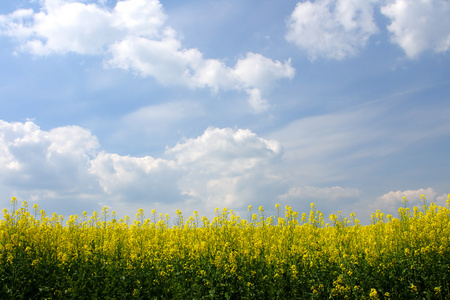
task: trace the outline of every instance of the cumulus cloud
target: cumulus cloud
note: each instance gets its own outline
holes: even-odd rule
[[[282,149],[280,144],[274,140],[263,139],[249,130],[226,128],[222,129],[210,127],[202,135],[194,139],[189,139],[166,150],[166,154],[174,158],[178,163],[187,172],[185,177],[180,181],[180,185],[187,195],[201,199],[207,206],[221,206],[226,205],[234,207],[239,207],[257,199],[262,202],[275,197],[279,187],[276,175],[272,173],[271,166],[276,163],[282,154]]]
[[[446,206],[446,195],[440,195],[432,188],[423,188],[415,190],[395,191],[391,191],[383,195],[377,199],[374,203],[370,205],[373,211],[379,209],[385,213],[389,213],[396,216],[398,208],[404,206],[403,201],[403,197],[406,197],[407,201],[407,207],[411,208],[414,206],[422,207],[421,195],[424,195],[426,200],[425,200],[427,205],[434,201],[438,205]]]
[[[174,161],[166,160],[160,158],[156,159],[150,156],[140,157],[122,156],[115,154],[100,152],[91,162],[89,172],[97,177],[100,184],[106,194],[120,201],[139,202],[178,202],[182,200],[177,184],[181,174],[177,169],[177,165]]]
[[[0,189],[5,193],[38,203],[51,203],[52,207],[66,203],[68,211],[72,206],[68,199],[83,200],[85,204],[91,203],[91,208],[98,209],[100,204],[123,209],[140,207],[151,208],[164,206],[170,209],[174,207],[197,208],[204,213],[210,212],[216,207],[227,207],[237,210],[244,210],[250,204],[264,205],[270,209],[277,200],[304,212],[310,202],[315,202],[324,213],[334,213],[335,203],[339,202],[344,211],[363,194],[358,188],[326,185],[336,178],[332,171],[336,156],[329,156],[328,149],[315,158],[318,150],[310,149],[304,144],[287,145],[288,153],[284,154],[283,146],[277,140],[261,137],[249,130],[211,127],[195,138],[184,139],[172,147],[168,147],[162,157],[121,155],[103,151],[96,137],[89,131],[77,126],[60,127],[45,131],[30,120],[24,123],[0,121]],[[445,206],[446,195],[438,195],[433,188],[388,192],[363,209],[373,212],[378,209],[395,215],[403,196],[407,197],[411,205],[420,205],[420,195],[424,194],[429,202],[433,201]],[[362,135],[336,136],[336,144],[343,144]],[[354,168],[344,159],[345,165],[354,173]],[[375,149],[370,156],[372,160],[379,149]],[[355,156],[355,152],[350,151],[349,156]],[[304,136],[307,143],[313,143]],[[315,127],[307,126],[314,132]],[[358,168],[357,174],[362,174]]]
[[[173,35],[172,31],[168,31],[162,40],[153,40],[141,37],[131,37],[120,41],[112,45],[110,49],[112,57],[107,63],[110,66],[132,71],[144,76],[149,76],[153,77],[161,83],[167,85],[174,83],[195,88],[198,83],[192,80],[192,75],[193,67],[199,64],[202,59],[202,54],[196,49],[182,49],[181,44]]]
[[[320,0],[313,2],[309,1],[299,2],[287,22],[288,30],[286,36],[287,40],[295,44],[300,48],[307,51],[310,60],[314,60],[319,56],[331,59],[342,59],[356,55],[367,43],[370,36],[378,32],[378,28],[374,21],[373,14],[373,1],[343,0]]]
[[[427,50],[431,50],[435,52],[447,52],[450,48],[450,2],[445,0],[428,1],[418,0],[395,0],[391,1],[387,1],[387,4],[381,7],[381,12],[391,20],[388,29],[391,34],[391,41],[401,47],[409,58],[416,58],[423,52]]]
[[[35,124],[29,121],[25,123],[9,123],[0,120],[0,161],[2,162],[0,171],[1,181],[4,185],[17,189],[40,190],[51,190],[61,193],[71,194],[83,190],[87,192],[95,193],[96,189],[93,179],[87,171],[91,157],[99,146],[97,139],[87,130],[77,126],[72,126],[57,128],[47,131],[43,131]]]
[[[430,1],[414,0],[363,1],[351,0],[323,0],[299,2],[288,20],[286,39],[307,52],[311,61],[319,57],[339,60],[356,55],[367,43],[370,37],[379,31],[374,18],[374,7],[380,8],[382,14],[391,20],[387,28],[391,35],[391,42],[400,46],[405,52],[408,58],[416,58],[425,51],[431,50],[437,53],[449,51],[450,47],[450,3],[445,0]]]
[[[74,1],[62,1],[47,0],[42,3],[42,9],[38,12],[28,9],[17,10],[7,15],[0,15],[0,33],[17,39],[20,44],[19,50],[39,56],[72,52],[84,55],[101,55],[105,58],[104,63],[106,67],[118,68],[131,71],[141,76],[151,76],[163,85],[180,85],[192,88],[210,88],[214,91],[227,90],[268,92],[277,80],[286,78],[291,79],[296,73],[289,60],[283,62],[275,61],[258,54],[250,52],[236,62],[235,66],[228,66],[221,60],[204,58],[199,49],[183,47],[176,31],[165,24],[167,18],[159,1],[133,0],[118,1],[113,9],[91,3],[85,3]],[[255,105],[255,97],[251,94],[250,105],[258,113],[267,109],[268,105]]]
[[[47,0],[42,3],[42,10],[36,13],[30,9],[20,9],[8,15],[3,15],[0,24],[3,34],[21,39],[21,50],[30,52],[36,55],[61,54],[72,52],[83,54],[99,54],[104,52],[110,44],[129,36],[144,36],[148,38],[158,37],[160,29],[166,20],[166,16],[161,9],[161,4],[157,1],[131,0],[118,2],[112,11],[103,8],[93,3],[85,4],[80,2]]]
[[[278,61],[274,61],[259,54],[253,53],[246,53],[246,57],[238,60],[231,73],[236,76],[245,88],[257,87],[261,90],[266,90],[271,88],[274,82],[278,79],[286,77],[292,79],[295,73],[295,69],[290,66],[290,60],[284,63]]]
[[[281,178],[272,172],[273,165],[278,163],[283,150],[278,142],[261,138],[249,130],[211,127],[198,137],[184,140],[166,150],[164,157],[157,158],[149,156],[140,157],[119,155],[102,151],[97,138],[87,130],[77,126],[58,127],[48,131],[42,130],[34,122],[14,123],[0,121],[0,187],[26,199],[36,201],[60,201],[69,195],[75,199],[88,198],[93,202],[104,205],[121,206],[125,203],[137,203],[150,205],[159,203],[170,204],[196,203],[208,208],[218,206],[240,207],[251,201],[262,201],[275,198],[282,190]]]
[[[255,113],[260,113],[266,111],[270,106],[270,105],[266,99],[262,98],[262,95],[260,90],[255,88],[253,89],[247,89],[246,91],[249,96],[249,103]]]
[[[193,164],[205,166],[210,170],[220,170],[233,173],[234,172],[240,173],[245,170],[252,168],[268,159],[272,159],[278,157],[282,151],[281,145],[274,140],[267,140],[257,136],[257,135],[249,130],[225,128],[224,129],[209,127],[200,137],[193,139],[189,139],[166,150],[166,154],[173,155],[180,164],[187,165]]]
[[[204,59],[202,54],[196,49],[181,49],[181,43],[173,36],[174,32],[169,30],[161,41],[150,40],[145,38],[130,38],[114,44],[110,49],[113,57],[106,63],[110,66],[130,70],[144,76],[152,76],[164,85],[177,84],[193,88],[199,88],[210,87],[213,91],[224,90],[245,90],[249,95],[249,103],[254,112],[259,113],[266,111],[269,107],[267,100],[263,100],[260,96],[262,92],[269,92],[277,80],[285,78],[292,79],[296,70],[291,66],[290,61],[282,62],[274,61],[259,54],[248,52],[244,58],[238,60],[234,67],[229,67],[219,60],[209,59]]]

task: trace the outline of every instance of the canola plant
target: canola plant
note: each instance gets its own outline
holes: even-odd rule
[[[141,208],[132,223],[128,217],[117,220],[115,214],[104,208],[101,213],[74,215],[66,221],[55,213],[50,217],[35,204],[30,212],[26,201],[18,208],[16,197],[12,199],[12,210],[3,209],[3,218],[0,222],[0,299],[450,299],[450,193],[445,207],[425,204],[423,196],[423,207],[410,209],[405,206],[400,208],[396,218],[378,211],[372,215],[372,225],[362,226],[353,213],[349,218],[331,214],[326,225],[323,214],[312,204],[310,214],[301,216],[287,205],[284,210],[284,216],[280,216],[280,205],[276,205],[278,216],[266,217],[263,207],[247,221],[226,208],[216,210],[214,219],[200,218],[196,212],[186,220],[178,210],[172,227],[168,225],[170,216],[151,212],[150,218],[146,218]]]

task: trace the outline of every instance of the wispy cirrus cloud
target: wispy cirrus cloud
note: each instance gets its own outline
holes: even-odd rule
[[[354,188],[345,188],[338,186],[321,188],[316,186],[304,186],[300,187],[293,187],[289,189],[288,193],[281,195],[280,198],[281,200],[286,199],[300,199],[308,201],[313,201],[319,199],[325,199],[331,201],[336,201],[337,199],[348,198],[355,198],[359,197],[361,193],[358,189]]]

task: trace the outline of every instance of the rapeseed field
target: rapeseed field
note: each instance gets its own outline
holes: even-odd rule
[[[139,210],[134,219],[117,219],[115,213],[104,208],[101,213],[74,215],[65,221],[56,214],[49,216],[35,204],[30,211],[26,202],[19,206],[13,197],[11,210],[4,209],[0,227],[0,299],[450,299],[450,193],[445,207],[425,204],[424,196],[421,207],[408,208],[406,198],[396,217],[378,211],[372,215],[372,224],[363,227],[353,213],[346,219],[338,213],[327,218],[312,204],[310,214],[299,215],[287,205],[283,210],[276,204],[277,216],[267,216],[262,206],[254,214],[249,206],[250,218],[245,220],[226,208],[216,210],[212,221],[196,213],[186,219],[179,210],[172,221],[168,215],[158,214],[153,210],[148,218]]]

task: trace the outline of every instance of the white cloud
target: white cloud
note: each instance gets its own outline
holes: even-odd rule
[[[309,58],[313,60],[321,56],[327,58],[339,60],[356,55],[361,48],[365,47],[369,38],[379,31],[374,20],[373,6],[380,3],[381,13],[391,20],[387,28],[391,35],[391,42],[399,45],[409,58],[417,58],[423,51],[431,50],[438,53],[448,51],[450,47],[450,3],[445,0],[430,1],[416,0],[359,1],[355,0],[318,0],[313,2],[311,1],[299,2],[290,17],[287,24],[288,28],[286,39],[307,52]]]
[[[231,68],[226,66],[222,61],[210,59],[204,59],[202,54],[196,49],[182,49],[181,44],[175,37],[173,31],[167,31],[165,37],[160,41],[151,40],[143,38],[133,38],[124,40],[111,46],[112,58],[106,63],[110,66],[133,71],[143,76],[152,76],[161,83],[167,85],[177,84],[195,88],[211,87],[213,91],[224,90],[246,90],[249,95],[249,104],[255,112],[260,113],[268,110],[267,100],[261,99],[261,91],[269,92],[277,80],[285,78],[292,79],[296,70],[291,66],[290,61],[284,62],[274,61],[259,54],[248,52],[244,58],[238,60],[235,66]]]
[[[238,60],[232,72],[232,74],[236,76],[245,88],[255,87],[263,91],[269,89],[277,79],[286,78],[293,79],[296,70],[290,66],[290,60],[284,63],[278,61],[274,61],[259,54],[253,53],[246,53],[246,58]]]
[[[22,39],[22,51],[28,51],[36,55],[46,55],[55,53],[62,54],[69,52],[73,52],[81,54],[100,54],[107,50],[110,44],[130,36],[153,38],[159,37],[161,28],[167,18],[162,11],[160,1],[128,0],[118,2],[112,11],[102,8],[95,4],[85,4],[80,2],[66,1],[47,1],[43,2],[42,11],[35,13],[29,9],[21,9],[0,18],[0,28],[4,28],[1,33]]]
[[[70,52],[86,55],[104,55],[106,67],[118,68],[131,71],[144,77],[151,76],[164,85],[179,85],[191,88],[201,88],[208,87],[216,92],[221,89],[242,91],[254,89],[258,89],[262,92],[269,92],[276,80],[293,77],[295,72],[289,60],[285,62],[275,61],[258,54],[249,52],[232,67],[227,66],[221,60],[204,58],[202,53],[198,49],[192,48],[187,49],[182,46],[176,31],[165,24],[167,18],[159,1],[133,0],[118,1],[113,10],[93,3],[87,4],[74,1],[47,1],[43,2],[42,10],[36,13],[31,10],[18,10],[8,15],[0,15],[0,33],[17,38],[20,44],[19,49],[37,55],[64,54]],[[269,106],[260,104],[255,111],[262,112]],[[250,105],[255,108],[255,98],[252,94]]]
[[[42,130],[32,122],[20,123],[11,123],[0,121],[0,159],[3,163],[0,168],[0,179],[3,185],[15,188],[21,188],[31,190],[53,190],[59,193],[73,194],[82,191],[89,191],[94,194],[96,190],[95,184],[92,184],[92,178],[87,172],[90,162],[90,158],[99,146],[97,139],[88,131],[82,128],[75,126],[56,128],[47,132]]]
[[[365,46],[370,36],[378,32],[378,28],[373,19],[373,1],[345,0],[319,0],[314,2],[309,1],[303,2],[299,2],[288,20],[288,31],[286,35],[287,40],[297,45],[298,47],[307,51],[309,59],[313,60],[320,56],[327,58],[339,60],[356,55],[360,49]]]
[[[259,89],[253,88],[255,89],[250,89],[246,90],[246,91],[249,96],[249,103],[251,107],[255,113],[260,113],[266,111],[270,106],[267,100],[262,98],[261,92]]]
[[[385,194],[378,198],[375,202],[370,205],[370,208],[374,211],[378,209],[387,214],[388,213],[392,214],[393,216],[397,216],[398,208],[404,207],[403,201],[403,197],[406,197],[407,201],[407,205],[411,210],[414,205],[422,208],[421,195],[425,195],[426,203],[428,206],[432,201],[438,205],[446,206],[446,199],[445,195],[438,195],[436,191],[432,188],[425,189],[423,188],[415,190],[395,191],[391,191]]]
[[[394,0],[386,2],[388,3],[381,7],[381,12],[392,20],[388,28],[391,34],[391,41],[399,45],[405,52],[409,58],[416,58],[423,52],[427,50],[432,50],[435,52],[447,52],[450,48],[450,2],[445,0],[423,1],[425,0]]]
[[[202,54],[196,49],[180,49],[181,45],[179,41],[172,36],[172,33],[168,32],[166,37],[161,40],[153,40],[140,37],[131,37],[120,41],[112,45],[110,49],[112,57],[106,64],[109,66],[133,71],[144,77],[149,76],[153,77],[161,83],[167,85],[174,85],[172,84],[184,85],[193,88],[198,87],[198,83],[192,80],[194,68],[193,67],[199,64],[202,60]]]
[[[82,54],[90,54],[101,53],[106,45],[112,41],[118,33],[108,25],[111,15],[91,3],[87,5],[80,3],[67,3],[63,5],[47,9],[47,13],[43,12],[36,13],[33,17],[34,24],[33,29],[34,37],[24,45],[25,49],[37,55],[47,55],[53,53],[61,53],[74,52]]]
[[[156,159],[150,156],[138,157],[122,156],[115,154],[100,152],[92,161],[89,169],[90,173],[98,177],[99,182],[105,193],[117,201],[134,202],[174,202],[181,201],[181,196],[177,186],[180,175],[175,162],[162,159]]]
[[[61,127],[50,130],[47,137],[50,142],[49,148],[48,149],[50,153],[58,153],[56,154],[70,153],[81,156],[86,155],[94,155],[99,147],[98,139],[95,137],[87,130],[77,126],[67,126],[65,127]]]
[[[59,204],[70,196],[74,199],[89,199],[95,208],[95,204],[123,207],[127,203],[134,204],[138,203],[144,206],[194,203],[206,208],[221,206],[240,207],[251,201],[268,201],[276,198],[282,191],[282,179],[272,172],[273,165],[279,163],[282,152],[281,146],[275,141],[261,138],[249,130],[225,128],[209,128],[199,137],[185,140],[166,150],[165,157],[157,158],[149,156],[137,157],[120,155],[99,150],[100,146],[96,137],[86,130],[77,126],[58,127],[48,131],[42,130],[31,121],[24,123],[10,123],[0,120],[0,186],[3,190],[28,200]]]
[[[127,35],[140,36],[150,38],[158,37],[160,34],[160,30],[166,21],[167,17],[163,11],[161,3],[155,0],[130,0],[126,1],[118,1],[114,9],[113,23],[115,28],[126,28]]]
[[[361,160],[353,157],[361,152],[364,159],[370,157],[371,163],[377,163],[377,153],[384,147],[383,143],[375,148],[370,142],[374,138],[358,130],[344,134],[336,134],[340,130],[345,130],[339,120],[327,116],[295,127],[296,133],[289,136],[291,145],[279,135],[280,140],[286,144],[286,154],[279,141],[261,137],[249,130],[211,127],[195,138],[185,139],[172,147],[168,147],[162,157],[142,156],[126,156],[102,151],[97,138],[87,130],[77,126],[58,127],[48,131],[40,129],[34,122],[14,123],[0,121],[0,189],[5,193],[40,203],[44,202],[62,206],[69,212],[74,203],[68,202],[70,198],[96,209],[102,204],[115,208],[135,210],[136,204],[147,209],[162,207],[167,210],[176,207],[200,209],[205,214],[217,207],[227,206],[231,209],[244,210],[248,204],[271,207],[277,199],[297,209],[307,209],[306,205],[314,201],[323,212],[334,213],[335,203],[340,200],[339,207],[342,211],[349,210],[349,202],[354,203],[362,194],[359,189],[332,185],[329,183],[346,177],[335,170],[336,164],[342,164],[338,170],[348,169],[350,173],[364,174],[360,169],[355,170],[355,165],[361,167]],[[385,212],[394,214],[401,203],[401,197],[406,196],[411,204],[420,204],[420,194],[426,194],[428,202],[435,201],[445,206],[446,195],[439,196],[432,188],[418,190],[390,192],[382,196],[375,202],[360,209],[364,212],[380,209]],[[353,117],[348,126],[358,128],[362,127]],[[364,144],[363,149],[349,151],[349,147],[361,147],[359,142]],[[298,132],[307,132],[311,130],[310,135],[299,136]],[[323,124],[326,118],[329,126],[321,127],[317,123]],[[398,140],[400,135],[395,132],[391,138]],[[313,137],[320,132],[325,133],[324,137]],[[366,119],[367,115],[358,115],[358,119]],[[345,115],[343,119],[349,121],[351,115]],[[367,141],[361,140],[361,136],[366,136]]]
[[[278,142],[261,138],[249,130],[226,128],[222,129],[210,127],[202,135],[197,138],[184,141],[167,150],[166,154],[174,157],[180,166],[185,170],[186,174],[180,182],[180,186],[186,194],[201,200],[207,207],[222,206],[241,207],[248,203],[257,200],[261,202],[274,199],[279,191],[280,181],[272,171],[272,166],[277,163],[282,153],[282,149]]]
[[[239,88],[239,83],[236,77],[232,73],[232,69],[226,66],[222,61],[213,59],[202,59],[197,62],[196,69],[197,71],[193,74],[192,79],[197,85],[210,87],[214,92],[218,92],[220,88],[225,90]]]
[[[177,161],[183,165],[207,166],[208,170],[222,170],[222,172],[235,172],[240,173],[247,169],[249,169],[264,161],[278,157],[282,151],[280,144],[274,140],[267,140],[259,137],[254,133],[249,130],[225,128],[224,129],[209,127],[200,137],[193,139],[189,139],[166,150],[166,154],[175,156]]]
[[[33,35],[32,29],[26,26],[26,20],[32,17],[35,12],[31,9],[19,9],[8,15],[0,15],[0,33],[6,35],[15,37],[20,40],[28,38],[32,33]]]

